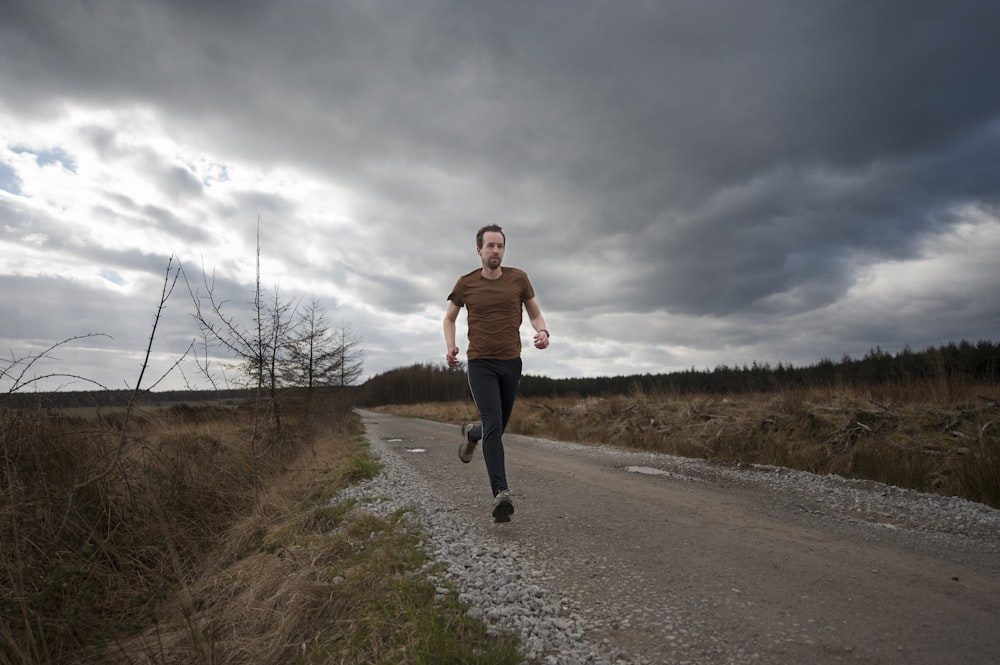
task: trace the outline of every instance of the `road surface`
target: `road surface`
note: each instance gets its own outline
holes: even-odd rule
[[[961,502],[956,502],[956,515],[933,513],[942,524],[871,509],[888,488],[874,483],[854,483],[830,502],[822,478],[815,476],[816,497],[785,483],[793,474],[774,468],[733,469],[679,458],[563,444],[513,435],[505,436],[507,472],[516,511],[509,524],[492,524],[492,499],[480,450],[469,465],[458,460],[459,426],[361,411],[368,436],[381,440],[414,467],[441,502],[463,518],[488,524],[488,534],[546,562],[559,591],[587,613],[591,641],[606,641],[653,663],[771,663],[1000,664],[1000,529],[990,515],[971,532],[962,525]]]

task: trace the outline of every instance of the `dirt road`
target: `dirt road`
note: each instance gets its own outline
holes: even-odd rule
[[[822,478],[815,477],[816,495],[801,490],[801,475],[770,468],[731,469],[678,458],[583,447],[509,435],[505,437],[508,476],[516,509],[511,524],[492,524],[491,499],[481,452],[467,465],[457,460],[458,427],[362,411],[368,435],[384,441],[418,471],[442,502],[465,519],[487,523],[489,536],[545,561],[560,592],[582,609],[595,627],[588,635],[656,663],[767,663],[994,664],[1000,660],[1000,521],[989,518],[974,529],[945,511],[940,526],[920,518],[920,510],[903,517],[876,508],[889,488],[872,483],[846,483],[833,502]]]

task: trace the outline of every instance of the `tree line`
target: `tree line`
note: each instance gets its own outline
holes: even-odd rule
[[[518,387],[522,397],[597,396],[638,392],[692,394],[727,394],[841,386],[869,387],[882,384],[915,382],[931,379],[960,379],[988,385],[1000,385],[1000,343],[982,340],[974,344],[964,340],[916,352],[907,347],[893,355],[877,346],[857,360],[845,354],[837,363],[827,357],[812,365],[801,367],[780,363],[776,365],[755,362],[739,367],[721,364],[712,369],[692,369],[671,373],[556,379],[524,374]],[[464,400],[470,399],[465,370],[448,368],[444,365],[416,364],[411,366],[391,370],[372,377],[359,390],[358,403],[363,406]]]

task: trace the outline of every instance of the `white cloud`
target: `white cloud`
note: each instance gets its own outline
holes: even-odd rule
[[[443,361],[440,317],[454,279],[477,266],[474,231],[495,222],[508,231],[508,264],[529,270],[553,336],[546,352],[531,350],[526,326],[525,371],[561,377],[652,372],[764,362],[810,363],[825,357],[995,337],[1000,319],[996,304],[997,180],[1000,175],[1000,89],[990,83],[988,64],[999,58],[995,7],[913,2],[903,14],[867,2],[845,7],[788,2],[762,13],[735,2],[618,7],[599,2],[524,4],[414,2],[316,5],[260,2],[242,12],[229,3],[90,2],[60,8],[17,0],[0,11],[0,173],[0,338],[19,354],[86,332],[107,332],[59,359],[111,385],[133,374],[136,352],[145,345],[169,256],[182,260],[190,278],[204,265],[235,309],[252,298],[259,219],[262,284],[292,299],[319,297],[331,320],[348,322],[364,341],[368,374],[405,364]],[[171,299],[157,363],[167,366],[196,336],[185,288]],[[925,37],[885,43],[887,29]]]

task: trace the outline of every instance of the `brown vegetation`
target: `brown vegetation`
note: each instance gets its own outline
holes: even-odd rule
[[[726,395],[634,394],[597,397],[521,398],[517,403],[507,430],[514,433],[594,445],[611,445],[705,459],[717,463],[774,465],[813,472],[873,480],[918,490],[958,496],[1000,507],[1000,393],[996,388],[931,381],[880,386],[871,390],[808,389]],[[376,407],[387,412],[455,423],[478,418],[471,401]]]
[[[474,650],[490,663],[517,663],[516,641],[488,636],[484,625],[466,616],[454,593],[443,596],[420,574],[428,565],[417,534],[400,515],[384,521],[355,504],[330,502],[339,487],[377,474],[379,465],[369,456],[346,392],[333,390],[283,395],[282,436],[250,431],[258,420],[248,408],[214,405],[143,408],[126,423],[114,412],[69,416],[56,411],[0,409],[0,662],[17,665],[95,662],[108,663],[431,663],[437,653],[448,654],[452,662],[468,662]],[[251,459],[250,437],[272,444]]]

